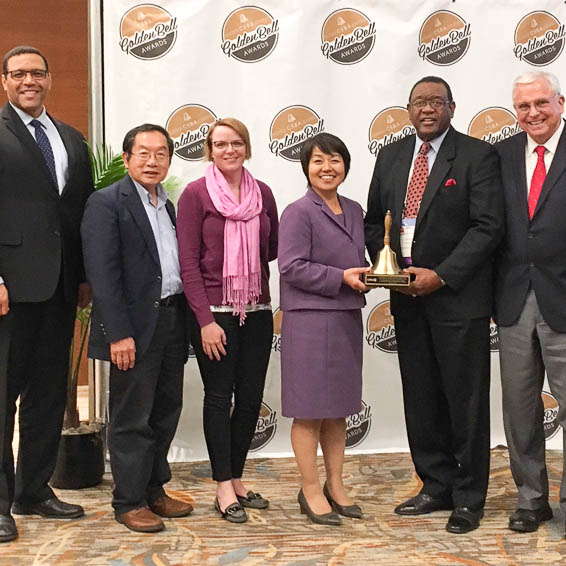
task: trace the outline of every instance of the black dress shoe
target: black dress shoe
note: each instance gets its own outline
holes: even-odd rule
[[[314,513],[308,504],[308,503],[301,488],[298,494],[298,501],[300,508],[301,514],[306,514],[313,523],[334,526],[340,526],[342,522],[338,514],[332,511],[324,514],[318,514]]]
[[[233,503],[227,506],[224,511],[222,511],[219,502],[217,498],[215,498],[214,505],[215,509],[221,514],[223,518],[229,522],[236,523],[242,523],[247,522],[248,518],[244,508],[238,503]]]
[[[363,516],[363,512],[361,508],[358,504],[346,505],[341,505],[334,500],[330,494],[326,481],[323,488],[323,493],[326,498],[334,511],[335,511],[340,515],[351,518],[361,519]]]
[[[246,496],[242,496],[236,495],[238,501],[242,507],[246,507],[256,509],[264,509],[268,508],[269,504],[269,500],[262,497],[261,494],[248,491]]]
[[[462,534],[470,532],[478,528],[484,513],[482,509],[475,511],[465,507],[456,507],[452,513],[447,523],[446,530],[451,533]]]
[[[8,514],[8,515],[0,514],[0,542],[8,542],[13,540],[17,538],[18,534],[17,528],[14,520],[12,516]]]
[[[31,515],[35,514],[46,518],[69,519],[77,518],[84,515],[84,510],[80,505],[70,504],[62,501],[55,496],[43,501],[32,504],[14,503],[12,506],[12,513],[19,515]]]
[[[453,503],[449,500],[440,498],[436,498],[424,493],[421,493],[416,496],[407,500],[396,507],[394,511],[396,514],[406,516],[422,515],[441,510],[449,510],[453,509]]]
[[[549,505],[547,505],[539,509],[532,510],[520,508],[516,509],[509,519],[509,529],[520,532],[535,532],[539,527],[541,522],[549,520],[553,518],[553,512]]]

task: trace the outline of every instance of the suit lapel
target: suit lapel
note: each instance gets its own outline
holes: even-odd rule
[[[49,117],[59,132],[67,153],[68,162],[67,169],[67,181],[61,193],[62,198],[66,193],[70,185],[72,185],[71,180],[75,170],[77,162],[77,158],[71,137],[65,128],[61,127],[61,124],[57,120],[50,116]]]
[[[157,265],[160,265],[159,255],[152,228],[145,209],[137,190],[133,182],[129,176],[126,176],[122,182],[122,193],[126,199],[126,204],[134,220],[140,231],[153,258]]]
[[[455,157],[455,133],[451,126],[441,145],[428,179],[420,206],[416,221],[416,227],[418,227],[420,222],[425,215],[436,193],[439,189],[443,180],[452,166],[452,162]]]
[[[341,230],[351,239],[353,239],[351,233],[346,227],[352,225],[346,209],[345,209],[343,200],[340,201],[344,217],[343,217],[346,222],[343,224],[337,217],[329,208],[320,196],[311,189],[309,188],[307,194],[311,199],[315,203],[320,206],[322,213],[328,218]]]
[[[541,208],[553,187],[564,172],[566,168],[566,128],[564,128],[559,140],[552,162],[541,191],[533,217],[534,217]]]
[[[18,139],[32,158],[37,164],[48,181],[55,194],[59,197],[59,191],[48,168],[43,155],[36,141],[26,126],[8,102],[2,111],[2,118],[5,122],[6,126]]]
[[[511,161],[513,169],[514,187],[517,210],[521,210],[521,215],[527,225],[529,221],[528,204],[529,183],[526,177],[525,149],[527,141],[526,133],[523,132],[517,136],[512,149]]]

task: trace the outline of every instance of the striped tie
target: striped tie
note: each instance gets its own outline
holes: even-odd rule
[[[55,165],[54,156],[51,144],[46,134],[43,130],[44,126],[39,120],[33,119],[30,123],[35,129],[36,141],[44,157],[47,166],[51,174],[56,186],[58,185]]]

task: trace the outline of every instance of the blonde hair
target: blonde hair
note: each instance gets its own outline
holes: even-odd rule
[[[246,126],[236,118],[229,117],[227,118],[219,119],[211,126],[205,139],[204,156],[207,161],[212,161],[212,136],[214,131],[217,126],[226,126],[234,130],[242,139],[244,141],[246,146],[245,159],[251,159],[251,148],[249,132]]]

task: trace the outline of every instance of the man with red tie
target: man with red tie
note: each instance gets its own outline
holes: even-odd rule
[[[553,514],[548,502],[549,489],[545,461],[544,410],[541,394],[545,370],[551,390],[560,405],[558,420],[564,429],[566,422],[566,138],[563,118],[564,100],[557,77],[547,72],[527,72],[516,78],[513,85],[513,103],[522,132],[496,145],[501,159],[505,204],[506,234],[498,256],[495,319],[499,326],[501,375],[503,395],[503,415],[513,477],[518,488],[518,507],[509,518],[509,529],[521,532],[532,532],[537,530],[541,522],[551,519]],[[566,488],[563,477],[560,494],[561,508],[566,511]]]
[[[431,76],[419,80],[409,94],[408,114],[417,133],[380,149],[370,186],[365,224],[366,245],[372,262],[383,245],[385,213],[392,212],[391,246],[400,262],[415,277],[409,288],[397,288],[391,292],[391,309],[394,316],[408,438],[415,469],[423,484],[419,494],[398,505],[394,511],[401,516],[420,515],[442,510],[453,510],[445,527],[450,533],[466,533],[479,527],[488,486],[490,437],[489,414],[490,362],[489,327],[492,310],[492,257],[503,233],[503,205],[497,152],[489,144],[458,132],[449,125],[456,109],[450,87],[442,78]]]

